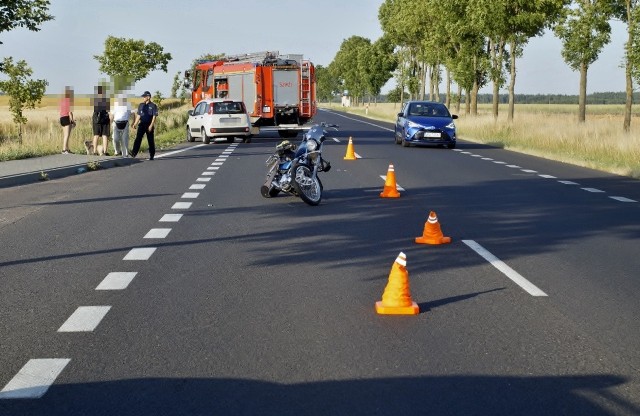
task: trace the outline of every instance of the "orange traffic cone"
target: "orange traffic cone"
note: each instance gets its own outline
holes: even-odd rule
[[[426,221],[424,226],[423,235],[415,238],[415,242],[421,244],[431,244],[436,245],[450,243],[452,238],[448,237],[444,237],[439,223],[435,212],[431,211],[427,221]]]
[[[346,153],[344,160],[357,160],[354,149],[352,138],[350,136]]]
[[[401,251],[393,265],[390,272],[388,282],[383,293],[381,301],[376,302],[375,307],[377,314],[406,315],[415,315],[419,313],[419,306],[411,299],[408,276],[408,272],[406,268],[406,255]]]
[[[380,197],[389,198],[397,198],[401,196],[397,189],[395,175],[394,166],[390,163],[386,177],[384,188],[382,193],[380,193]]]

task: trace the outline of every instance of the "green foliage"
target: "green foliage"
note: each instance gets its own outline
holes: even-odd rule
[[[164,98],[159,90],[157,90],[156,92],[155,90],[153,97],[152,96],[152,101],[158,106],[160,106],[161,105]]]
[[[144,78],[153,70],[162,70],[167,73],[167,64],[172,58],[171,53],[164,53],[162,47],[158,44],[154,42],[146,43],[142,40],[120,38],[109,36],[105,41],[105,49],[103,55],[94,55],[94,59],[98,61],[100,65],[99,70],[104,73],[110,76],[116,93],[128,88],[136,82]]]
[[[25,27],[31,31],[39,31],[39,25],[45,22],[53,19],[53,15],[48,14],[49,0],[2,0],[0,7],[0,32],[9,31],[18,27]]]
[[[177,98],[177,94],[178,90],[179,89],[181,84],[180,79],[180,72],[179,72],[175,74],[172,85],[171,90],[170,97],[173,98]]]
[[[33,109],[40,102],[43,95],[48,84],[47,80],[33,80],[28,78],[33,72],[24,60],[20,60],[14,65],[13,58],[9,57],[3,60],[2,64],[3,68],[9,79],[4,81],[0,81],[0,91],[9,95],[9,106],[15,123],[19,125],[25,124],[27,121],[23,114],[23,109]]]
[[[577,7],[567,8],[564,15],[554,29],[557,36],[562,40],[563,46],[562,55],[566,63],[574,70],[579,71],[583,66],[587,68],[595,61],[605,45],[610,41],[611,28],[609,21],[613,12],[608,2],[596,0],[584,0],[577,2]]]
[[[330,72],[328,68],[319,65],[315,67],[316,85],[316,89],[317,99],[321,101],[331,101],[340,91],[340,80]]]

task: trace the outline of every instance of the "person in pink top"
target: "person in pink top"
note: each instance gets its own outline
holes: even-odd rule
[[[75,120],[72,112],[74,92],[72,88],[66,85],[64,95],[60,101],[60,122],[63,132],[63,143],[62,154],[67,154],[74,153],[69,148],[69,138],[73,127],[75,127]]]

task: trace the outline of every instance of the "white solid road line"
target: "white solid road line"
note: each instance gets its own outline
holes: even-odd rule
[[[28,361],[0,392],[0,399],[34,399],[42,397],[70,361],[70,359],[64,358],[59,358],[55,359],[32,359]]]
[[[390,129],[382,126],[367,122],[340,114],[339,113],[328,110],[323,110],[325,111],[329,111],[333,114],[337,116],[356,121],[365,124],[369,125],[388,131],[395,131],[392,129]]]
[[[111,306],[79,306],[76,310],[65,322],[58,330],[58,332],[92,332],[98,325],[111,308]]]
[[[179,153],[198,148],[204,146],[206,146],[206,144],[201,144],[197,145],[181,149],[165,153],[155,155],[156,159],[173,155]]]
[[[96,288],[95,290],[125,290],[137,274],[137,272],[110,272]]]
[[[487,260],[487,261],[526,291],[533,296],[547,296],[547,294],[545,293],[503,262],[496,257],[479,244],[472,240],[461,240],[464,243],[481,256]]]

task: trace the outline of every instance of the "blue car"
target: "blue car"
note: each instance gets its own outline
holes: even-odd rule
[[[459,117],[456,115],[452,115],[444,104],[436,102],[424,101],[409,101],[403,107],[403,111],[398,114],[397,120],[395,126],[395,142],[405,147],[412,145],[435,145],[444,146],[451,149],[456,147],[456,127],[453,120]]]

